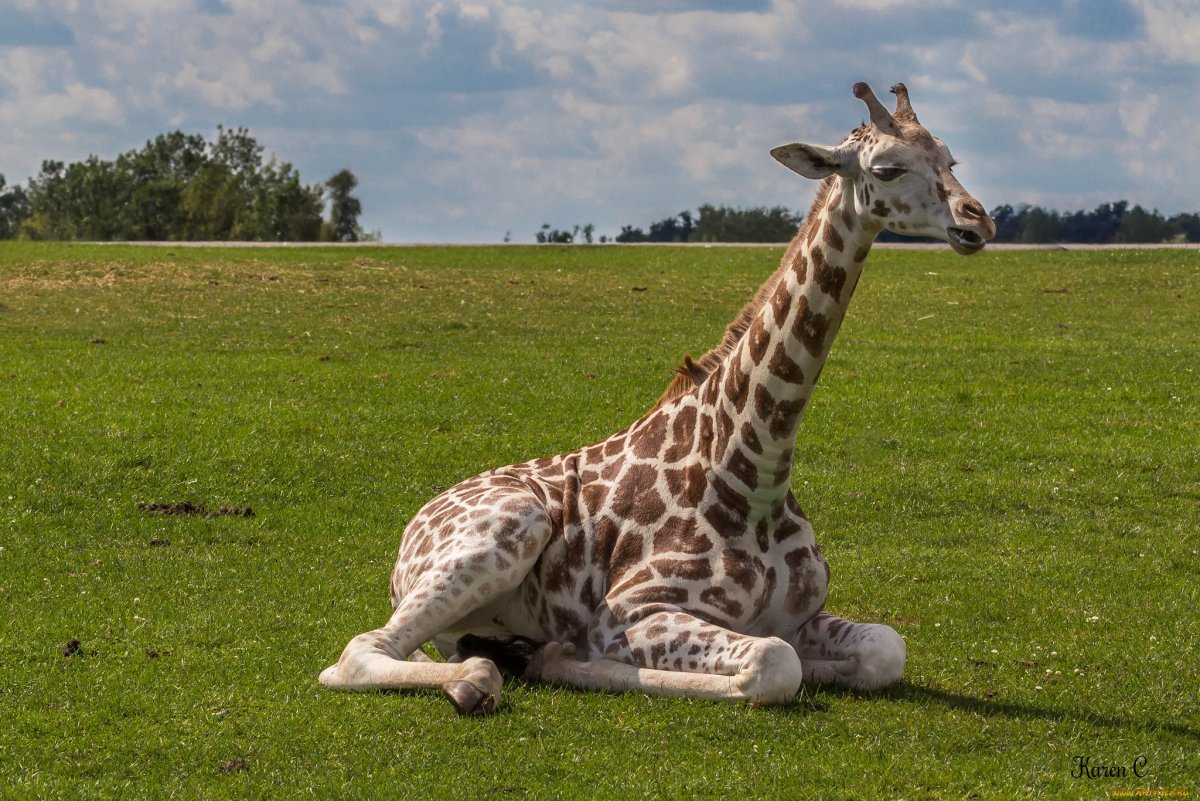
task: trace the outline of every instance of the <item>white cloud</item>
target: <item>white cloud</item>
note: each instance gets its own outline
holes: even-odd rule
[[[802,205],[812,188],[775,165],[766,150],[789,140],[833,144],[862,119],[864,108],[849,95],[854,80],[869,79],[880,93],[898,79],[908,84],[921,119],[946,140],[963,164],[964,181],[985,203],[1127,199],[1166,209],[1200,208],[1187,176],[1200,173],[1198,148],[1172,135],[1200,124],[1200,92],[1190,70],[1200,59],[1200,17],[1184,2],[1136,0],[1146,24],[1118,28],[1099,19],[1104,9],[1080,2],[1030,11],[981,11],[960,2],[865,0],[721,3],[714,0],[661,0],[657,2],[347,0],[340,5],[289,0],[266,4],[243,0],[199,4],[193,0],[112,0],[101,8],[72,0],[21,1],[21,7],[71,31],[34,46],[0,46],[0,167],[12,181],[36,171],[41,159],[116,154],[177,125],[210,135],[217,124],[248,125],[268,149],[295,163],[310,182],[347,165],[359,174],[367,224],[397,238],[496,241],[506,228],[526,242],[542,222],[563,226],[591,221],[612,233],[623,223],[643,224],[704,202]]]
[[[933,7],[952,7],[958,4],[953,0],[901,0],[835,0],[835,5],[842,7],[864,11],[874,11],[909,6],[921,6],[927,9]]]
[[[50,52],[19,48],[6,52],[0,51],[0,75],[10,88],[9,95],[0,101],[0,126],[9,132],[8,136],[21,137],[26,131],[67,126],[94,124],[119,124],[123,119],[123,113],[115,96],[105,89],[89,86],[77,79],[71,70]]]
[[[1118,104],[1118,113],[1125,131],[1136,140],[1144,140],[1150,132],[1150,125],[1159,105],[1159,94],[1152,92],[1146,92],[1128,80],[1121,88],[1121,94]]]
[[[1200,64],[1200,14],[1193,0],[1133,0],[1133,4],[1143,14],[1147,32],[1151,42],[1167,59],[1188,64]]]
[[[243,110],[255,103],[264,103],[278,108],[280,102],[270,83],[256,77],[245,62],[233,62],[217,66],[214,70],[202,72],[198,64],[184,63],[172,82],[174,88],[201,100],[207,105],[217,109],[237,111]]]

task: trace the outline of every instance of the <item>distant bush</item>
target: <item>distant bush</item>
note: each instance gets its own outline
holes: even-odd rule
[[[44,161],[39,175],[29,180],[27,189],[17,187],[0,195],[0,238],[109,241],[122,240],[354,241],[363,234],[356,221],[362,204],[349,193],[358,182],[348,170],[341,171],[325,184],[304,185],[294,167],[273,157],[264,163],[263,149],[245,128],[219,130],[215,142],[177,131],[156,137],[139,150],[132,150],[109,162],[93,155],[81,162]],[[333,213],[329,222],[322,220],[325,189],[331,192]]]

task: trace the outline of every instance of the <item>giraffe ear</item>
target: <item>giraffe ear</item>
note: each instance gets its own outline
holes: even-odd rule
[[[786,167],[807,178],[814,179],[822,179],[836,173],[846,175],[852,170],[853,161],[845,150],[798,143],[794,143],[777,147],[770,151],[772,156]]]

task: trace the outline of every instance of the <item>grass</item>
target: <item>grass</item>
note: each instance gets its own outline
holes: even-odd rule
[[[1193,251],[995,252],[964,260],[946,252],[875,252],[805,421],[793,484],[834,570],[829,609],[854,618],[892,623],[909,642],[905,682],[877,696],[806,690],[790,708],[762,709],[595,694],[509,683],[501,715],[461,721],[436,694],[348,695],[321,691],[315,679],[351,636],[387,618],[386,582],[404,522],[441,488],[492,466],[575,448],[619,430],[653,402],[684,351],[702,352],[775,265],[780,251],[759,249],[503,248],[216,250],[0,244],[0,797],[215,797],[1098,798],[1115,791],[1162,787],[1199,791],[1200,601],[1200,380],[1200,254]],[[153,516],[137,505],[187,500],[209,507],[252,507],[255,517]],[[1128,770],[1124,778],[1074,778],[1075,755]]]

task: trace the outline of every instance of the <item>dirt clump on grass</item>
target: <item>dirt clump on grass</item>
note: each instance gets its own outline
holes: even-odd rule
[[[220,764],[219,769],[220,773],[225,775],[242,772],[248,770],[248,764],[246,760],[242,758],[235,758],[230,760],[224,761]]]
[[[138,510],[146,513],[167,516],[197,515],[207,518],[212,518],[224,516],[254,518],[255,514],[251,507],[234,507],[222,506],[215,510],[211,510],[203,504],[192,503],[189,499],[174,503],[160,503],[138,502]]]

